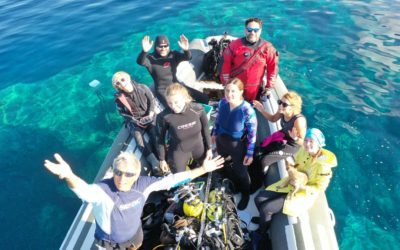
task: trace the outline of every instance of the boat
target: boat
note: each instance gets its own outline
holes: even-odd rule
[[[335,250],[339,248],[334,228],[335,224],[335,216],[329,207],[325,193],[321,193],[312,207],[306,212],[297,217],[292,217],[279,213],[274,215],[269,233],[270,244],[274,250],[295,249],[306,250],[318,249]],[[215,82],[203,81],[204,73],[202,69],[203,57],[206,52],[210,50],[209,43],[213,38],[219,41],[223,39],[234,39],[234,37],[223,35],[225,36],[211,36],[204,39],[195,39],[191,41],[189,47],[192,53],[192,58],[190,62],[184,62],[179,65],[177,72],[178,79],[187,85],[200,90],[210,89],[217,91],[222,89],[221,85]],[[96,249],[94,238],[95,224],[91,205],[83,202],[59,249]],[[129,133],[128,129],[122,126],[100,168],[96,177],[95,181],[111,177],[112,173],[111,167],[113,159],[122,151],[127,151],[135,154],[142,161],[142,175],[150,175],[151,169],[142,154],[134,139]],[[288,90],[279,75],[277,81],[268,99],[263,100],[264,109],[273,114],[278,108],[277,101]],[[261,141],[264,137],[271,134],[280,129],[280,124],[269,122],[258,114],[258,121],[257,142]],[[265,183],[269,185],[288,175],[284,160],[275,163],[276,167],[271,167],[266,176]],[[254,198],[258,191],[251,195],[249,204],[243,212],[238,212],[241,219],[247,223],[249,232],[257,229],[257,225],[250,223],[250,217],[259,215],[254,203]],[[149,136],[145,135],[145,141]]]

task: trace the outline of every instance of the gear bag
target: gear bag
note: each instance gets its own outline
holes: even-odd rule
[[[208,52],[204,54],[202,68],[205,75],[205,80],[210,80],[214,81],[219,82],[219,76],[220,70],[222,66],[222,58],[223,58],[222,54],[225,48],[230,44],[231,40],[227,38],[227,33],[225,32],[223,37],[218,42],[217,40],[213,38],[209,43],[208,41],[208,45],[213,47],[208,51]]]

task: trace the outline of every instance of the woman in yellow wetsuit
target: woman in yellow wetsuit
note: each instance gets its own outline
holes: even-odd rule
[[[325,138],[322,132],[318,129],[313,128],[307,130],[303,145],[295,155],[295,163],[298,164],[297,170],[306,174],[308,178],[307,184],[292,196],[287,195],[294,187],[290,185],[283,185],[287,180],[288,176],[269,186],[258,194],[255,200],[256,205],[260,213],[260,228],[261,232],[265,232],[269,228],[271,221],[273,215],[281,211],[285,214],[291,216],[297,216],[311,207],[320,192],[324,192],[329,184],[332,174],[331,168],[337,166],[336,156],[331,152],[323,148],[325,145]]]

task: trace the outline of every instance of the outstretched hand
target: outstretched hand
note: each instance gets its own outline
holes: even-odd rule
[[[179,39],[178,43],[181,49],[185,51],[189,50],[189,42],[187,38],[182,34],[180,37],[180,41]]]
[[[151,41],[150,37],[146,35],[142,40],[142,47],[143,51],[147,53],[151,49],[153,45],[153,41]]]
[[[218,156],[212,159],[208,159],[206,158],[203,163],[203,166],[206,172],[211,172],[217,169],[222,168],[225,160],[224,159],[222,156]]]
[[[44,166],[52,173],[57,176],[61,179],[72,177],[73,173],[68,163],[64,161],[64,159],[57,153],[53,155],[55,156],[54,157],[58,163],[52,162],[46,159],[44,163]]]

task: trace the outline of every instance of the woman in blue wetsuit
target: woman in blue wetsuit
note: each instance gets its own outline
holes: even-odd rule
[[[225,86],[225,97],[219,102],[218,111],[218,115],[212,133],[212,139],[216,144],[218,153],[223,156],[231,156],[232,160],[232,166],[224,168],[224,174],[233,181],[236,186],[242,193],[242,197],[237,209],[242,210],[246,208],[249,200],[251,180],[249,176],[247,167],[252,163],[255,144],[256,140],[257,120],[255,111],[250,104],[243,99],[243,94],[244,86],[242,81],[238,78],[234,78]]]
[[[173,173],[185,171],[186,166],[191,157],[201,164],[204,159],[212,157],[210,132],[208,126],[208,119],[201,104],[193,103],[187,89],[178,83],[169,86],[166,90],[166,99],[168,106],[164,111],[157,116],[157,126],[160,134],[158,146],[159,150],[160,168],[164,171],[168,171],[168,165]],[[168,131],[169,146],[167,151],[164,147]]]

